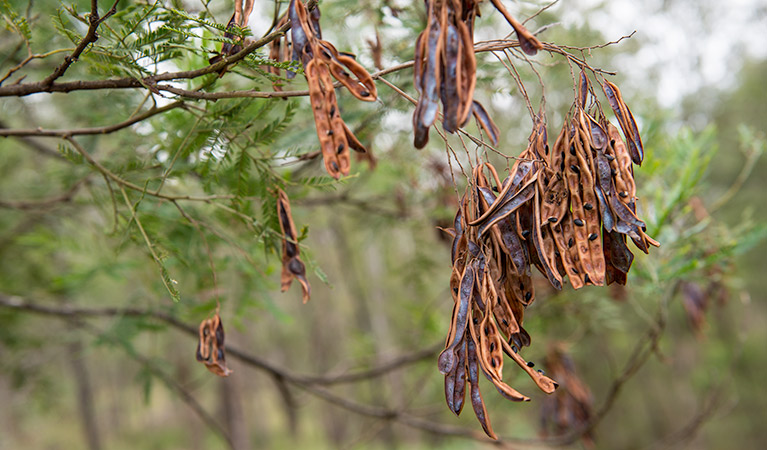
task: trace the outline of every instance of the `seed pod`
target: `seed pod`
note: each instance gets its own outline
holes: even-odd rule
[[[634,117],[630,110],[623,101],[620,91],[616,85],[606,80],[602,86],[609,103],[615,114],[627,140],[629,152],[634,163],[641,166],[644,154],[643,146]]]
[[[493,439],[497,439],[490,423],[486,408],[479,388],[479,364],[474,341],[469,339],[467,342],[467,367],[469,376],[470,388],[470,396],[473,408],[476,416],[486,434]]]
[[[283,237],[282,242],[282,257],[281,290],[284,293],[290,286],[294,278],[298,280],[302,288],[303,304],[309,301],[311,293],[311,288],[306,277],[304,264],[300,259],[300,251],[296,243],[297,235],[295,225],[292,218],[288,196],[283,190],[278,188],[277,211],[280,228]]]
[[[516,33],[520,44],[520,48],[527,54],[532,56],[536,54],[538,50],[542,50],[543,46],[539,40],[531,33],[508,12],[503,5],[500,0],[491,0],[496,9],[501,12]]]
[[[207,369],[218,376],[227,377],[233,372],[226,367],[224,344],[225,336],[223,325],[217,312],[214,317],[202,321],[198,330],[198,344],[196,352],[196,357],[197,361],[204,363]]]

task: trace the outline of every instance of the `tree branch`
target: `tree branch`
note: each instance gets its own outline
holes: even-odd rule
[[[62,130],[49,130],[40,128],[32,129],[10,129],[4,128],[0,129],[0,136],[10,137],[29,136],[62,137],[82,135],[87,135],[108,134],[126,128],[153,116],[160,114],[179,107],[184,107],[184,102],[179,100],[161,107],[154,107],[144,112],[122,122],[108,126]]]
[[[443,344],[435,345],[400,356],[373,368],[344,374],[324,375],[307,375],[295,374],[286,369],[276,366],[269,362],[235,347],[227,346],[226,353],[249,365],[292,383],[304,385],[332,385],[348,383],[354,383],[380,377],[390,372],[435,356]],[[0,307],[43,315],[64,318],[112,317],[116,316],[153,318],[169,325],[193,337],[198,337],[198,327],[185,323],[165,312],[134,308],[87,308],[63,306],[51,306],[30,302],[18,297],[0,293]]]
[[[99,18],[98,5],[98,0],[91,0],[91,11],[89,17],[89,27],[85,35],[71,54],[65,57],[63,62],[47,77],[38,84],[42,87],[46,88],[51,86],[55,80],[63,76],[66,71],[74,61],[76,61],[88,45],[97,41],[98,38],[97,29],[99,25],[116,12],[116,7],[120,0],[116,0],[109,11],[103,17]]]

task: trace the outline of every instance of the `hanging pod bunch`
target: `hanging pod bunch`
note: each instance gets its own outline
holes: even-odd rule
[[[310,100],[325,167],[328,173],[336,179],[343,175],[348,175],[350,167],[350,149],[363,153],[367,150],[354,135],[344,122],[340,115],[333,83],[333,77],[344,86],[359,100],[370,102],[377,100],[377,91],[374,81],[365,68],[356,61],[354,55],[338,51],[330,42],[323,40],[320,25],[320,12],[317,6],[309,13],[301,0],[291,0],[286,18],[291,23],[290,43],[286,34],[283,40],[274,40],[271,49],[272,58],[282,61],[288,61],[287,54],[291,53],[290,60],[301,62],[308,83]],[[288,71],[287,76],[290,80],[295,76],[294,72]],[[272,73],[279,74],[279,69],[271,68]]]
[[[476,63],[473,38],[475,18],[480,15],[479,5],[482,0],[426,0],[427,25],[416,41],[414,61],[414,82],[419,98],[413,117],[414,137],[414,147],[421,149],[428,143],[430,128],[437,118],[441,101],[444,130],[453,134],[459,127],[465,126],[472,114],[493,145],[497,145],[500,132],[483,106],[473,98],[476,81]],[[499,1],[493,0],[493,4],[504,16],[516,31],[521,48],[528,54],[534,54],[543,46],[525,27],[513,18]]]
[[[295,225],[293,221],[288,196],[282,189],[278,189],[277,211],[280,229],[282,234],[282,261],[281,284],[281,291],[284,292],[288,290],[294,278],[298,280],[302,288],[303,303],[309,302],[311,293],[311,288],[306,276],[306,271],[304,263],[300,260],[300,250],[297,243],[297,235]]]
[[[528,144],[502,181],[492,164],[484,163],[476,166],[449,233],[453,236],[451,256],[453,266],[450,283],[454,307],[445,349],[438,359],[439,371],[445,375],[445,393],[449,409],[458,415],[461,411],[468,382],[474,411],[487,435],[495,439],[477,383],[479,369],[503,396],[514,401],[530,400],[503,382],[502,373],[504,352],[528,373],[541,390],[550,394],[558,385],[517,353],[532,341],[523,327],[524,310],[535,300],[531,269],[535,267],[555,289],[561,289],[566,278],[577,289],[585,285],[624,284],[634,256],[625,245],[628,236],[642,252],[659,244],[645,234],[645,225],[636,215],[636,188],[633,176],[633,162],[641,163],[642,145],[633,118],[614,84],[604,85],[614,94],[616,115],[623,113],[627,127],[623,129],[627,140],[633,140],[637,151],[629,150],[616,127],[608,122],[597,103],[593,103],[594,115],[585,111],[591,88],[586,74],[581,74],[579,95],[553,147],[549,148],[543,112],[537,116]]]
[[[204,363],[208,370],[219,376],[225,377],[231,374],[232,371],[226,367],[224,344],[225,337],[223,325],[217,310],[214,316],[201,322],[198,332],[199,338],[196,354],[197,361]]]
[[[493,166],[486,163],[478,166],[473,173],[471,183],[463,197],[452,228],[448,230],[453,237],[451,254],[453,265],[450,283],[454,304],[453,314],[445,349],[439,356],[438,364],[440,372],[445,375],[445,394],[448,406],[456,415],[461,414],[467,386],[473,410],[487,435],[495,439],[479,386],[479,373],[484,374],[502,396],[513,401],[529,401],[529,397],[522,394],[503,381],[504,353],[508,356],[531,377],[540,389],[547,393],[553,392],[557,386],[555,382],[522,358],[519,352],[521,348],[530,344],[530,337],[522,326],[525,309],[534,299],[530,266],[540,258],[532,258],[531,254],[537,251],[539,239],[530,233],[518,234],[517,229],[530,230],[531,218],[534,213],[537,178],[542,162],[526,157],[533,149],[525,151],[506,179],[502,182]],[[485,174],[485,170],[490,172],[490,180]]]

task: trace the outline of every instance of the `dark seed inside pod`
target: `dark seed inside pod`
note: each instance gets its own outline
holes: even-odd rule
[[[361,91],[360,94],[363,97],[369,97],[371,94],[367,91]]]
[[[529,292],[529,291],[525,293],[525,300],[529,302],[532,297],[532,292]]]
[[[473,318],[473,324],[476,325],[480,322],[478,320],[477,318]]]
[[[606,158],[608,159],[608,161],[612,162],[615,158],[614,156],[608,154],[607,156],[606,154]]]
[[[589,274],[585,274],[584,281],[586,283],[590,283],[591,281],[588,275]]]
[[[497,365],[495,358],[494,358],[492,359],[491,360],[491,365],[494,369]]]
[[[537,372],[542,375],[545,375],[545,373],[542,369],[538,369]]]
[[[305,268],[302,262],[301,262],[296,258],[292,258],[288,264],[288,268],[293,274],[298,275],[303,275],[305,272]]]
[[[334,134],[333,130],[327,130],[326,134],[329,136],[332,136]]]
[[[579,272],[576,268],[572,268],[571,271],[574,273],[572,274],[578,275],[579,273]]]
[[[582,220],[578,218],[576,219],[574,219],[573,223],[577,226],[583,226],[584,224],[583,220]]]
[[[626,198],[628,195],[628,193],[624,191],[623,191],[619,193],[619,196],[622,198]]]
[[[493,342],[491,342],[489,348],[490,352],[493,352],[495,348],[495,343]]]
[[[610,140],[610,145],[614,147],[615,145],[615,140],[613,139]]]
[[[508,321],[506,319],[502,319],[502,322],[504,326],[508,326]]]
[[[337,153],[339,154],[343,152],[344,148],[345,148],[343,143],[340,143],[337,148]]]
[[[336,111],[336,107],[335,106],[331,106],[330,113],[331,118],[333,116],[334,116]]]
[[[611,174],[614,178],[617,175],[617,171],[615,169],[611,169]]]
[[[530,361],[531,362],[527,362],[527,366],[531,368],[535,366],[535,364],[534,363]]]
[[[294,257],[297,253],[297,249],[295,244],[291,242],[286,241],[285,243],[285,247],[287,256],[291,258]]]
[[[511,347],[513,352],[516,353],[518,353],[518,347],[517,349],[516,345],[512,345],[512,347]]]
[[[521,234],[523,238],[527,239],[527,236],[528,238],[530,234],[530,230],[523,230]]]
[[[576,155],[576,151],[574,147],[574,146],[571,145],[570,149],[569,151],[571,155],[575,156]]]
[[[580,169],[576,166],[575,165],[571,165],[570,168],[572,171],[578,174],[580,173]]]
[[[564,167],[565,167],[564,161],[561,161],[560,166],[560,171],[564,171]]]
[[[584,205],[583,205],[585,210],[591,210],[593,209],[593,205],[589,203],[584,203]]]
[[[335,172],[339,170],[339,166],[338,165],[335,161],[331,161],[331,166]]]
[[[592,241],[598,238],[598,234],[596,233],[591,233],[588,238],[591,242]]]
[[[568,241],[568,247],[572,247],[574,244],[574,239],[571,237]]]
[[[556,223],[557,221],[557,217],[552,217],[548,218],[548,220],[550,223]]]

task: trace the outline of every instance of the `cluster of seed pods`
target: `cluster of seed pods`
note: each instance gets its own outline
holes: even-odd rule
[[[199,339],[196,354],[197,361],[204,363],[208,370],[219,376],[225,377],[229,375],[232,371],[226,367],[224,344],[225,335],[223,325],[217,311],[213,318],[204,320],[199,327]]]
[[[340,117],[333,81],[333,77],[344,86],[359,100],[371,102],[376,100],[377,94],[375,83],[367,70],[356,61],[354,55],[337,51],[335,47],[327,41],[323,40],[319,23],[320,13],[317,6],[309,13],[301,0],[291,0],[285,21],[289,20],[291,25],[290,42],[277,40],[273,41],[270,55],[277,60],[287,60],[288,48],[291,54],[290,61],[301,61],[308,84],[312,109],[325,167],[328,173],[335,178],[348,174],[350,167],[350,155],[349,148],[363,153],[367,151]],[[294,77],[295,73],[289,71],[287,75],[289,79]],[[278,74],[279,69],[271,68],[273,73]]]
[[[642,145],[633,120],[628,119],[624,129],[627,139],[635,141],[636,151],[629,150],[615,127],[607,121],[595,102],[595,117],[584,110],[591,89],[584,73],[581,78],[581,94],[554,145],[550,151],[543,116],[539,115],[527,145],[503,181],[490,163],[479,164],[475,169],[449,233],[453,236],[451,256],[453,266],[450,284],[454,302],[454,309],[445,349],[439,357],[439,369],[445,376],[445,394],[449,408],[457,415],[461,411],[468,381],[473,409],[487,435],[495,439],[479,389],[477,373],[480,369],[502,395],[510,400],[523,401],[529,399],[502,382],[503,352],[524,369],[544,392],[552,393],[557,385],[517,353],[532,341],[522,325],[525,310],[535,299],[531,268],[536,267],[556,289],[561,289],[566,276],[575,289],[587,285],[624,284],[633,256],[626,246],[626,235],[643,251],[658,244],[644,233],[645,224],[636,217],[636,198],[632,161],[641,162]],[[604,87],[616,101],[616,117],[620,111],[626,119],[632,117],[616,86],[605,82]]]
[[[278,191],[277,208],[278,218],[282,236],[282,261],[281,284],[281,291],[284,292],[288,290],[294,278],[298,280],[302,288],[303,303],[309,302],[311,293],[311,288],[306,276],[305,264],[300,260],[300,250],[297,244],[297,235],[295,225],[293,221],[288,196],[284,191],[280,189]]]
[[[416,41],[414,61],[414,82],[419,98],[413,117],[414,137],[414,147],[421,149],[427,144],[429,130],[436,120],[439,112],[439,104],[442,103],[443,130],[453,133],[468,122],[472,114],[492,143],[497,146],[499,131],[482,105],[473,99],[476,82],[476,61],[473,42],[474,20],[479,14],[480,0],[426,0],[427,25]],[[534,54],[543,46],[537,39],[509,14],[500,1],[492,0],[493,4],[504,16],[516,31],[521,48],[528,54]]]

